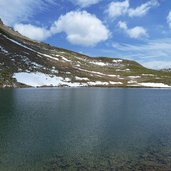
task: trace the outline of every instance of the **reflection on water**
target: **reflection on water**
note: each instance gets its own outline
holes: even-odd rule
[[[91,88],[69,89],[71,88],[61,88],[57,89],[12,89],[0,90],[0,171],[8,171],[57,170],[66,170],[70,171],[81,170],[102,170],[106,171],[123,170],[171,170],[171,104],[170,106],[171,91],[166,89],[113,89]]]

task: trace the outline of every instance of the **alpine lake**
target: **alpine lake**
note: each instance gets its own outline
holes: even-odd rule
[[[0,171],[167,171],[171,170],[171,90],[167,89],[157,89],[115,88],[24,88],[22,89],[0,89]]]

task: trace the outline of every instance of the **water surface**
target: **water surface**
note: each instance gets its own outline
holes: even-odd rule
[[[171,91],[168,89],[114,89],[92,88],[63,88],[53,89],[48,88],[46,89],[0,89],[0,171],[49,171],[57,170],[80,171],[89,170],[106,171],[159,170],[171,170]]]

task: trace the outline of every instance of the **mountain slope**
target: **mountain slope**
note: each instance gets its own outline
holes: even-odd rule
[[[167,87],[171,86],[171,72],[152,70],[145,68],[136,62],[132,61],[119,59],[99,57],[100,58],[94,58],[64,49],[53,47],[47,44],[33,41],[21,35],[13,30],[13,29],[6,26],[0,21],[0,87],[24,87],[31,86],[35,87],[48,86],[68,86],[72,87],[83,86],[116,87],[162,87]]]

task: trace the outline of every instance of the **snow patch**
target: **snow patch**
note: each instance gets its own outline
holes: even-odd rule
[[[110,64],[102,62],[98,62],[92,61],[94,62],[88,62],[91,64],[102,66],[108,66]]]
[[[79,81],[83,81],[81,80],[85,81],[88,81],[89,79],[85,77],[77,77],[76,75],[75,79]]]
[[[85,83],[75,83],[67,82],[65,81],[70,81],[69,77],[64,79],[61,77],[54,76],[52,77],[46,74],[38,72],[26,73],[28,72],[18,72],[20,73],[16,73],[12,76],[17,80],[17,82],[30,86],[34,87],[51,86],[65,86],[76,87],[87,86],[87,84]]]
[[[95,86],[98,85],[96,86],[101,85],[109,85],[109,83],[107,82],[96,81],[94,82],[88,82],[86,83],[90,86]]]
[[[47,57],[51,59],[59,61],[57,60],[60,60],[56,58],[49,55],[38,52],[24,45],[23,44],[16,41],[7,37],[8,36],[3,35],[5,38],[18,45],[27,49],[31,51],[39,54],[40,55]]]
[[[141,76],[128,76],[128,78],[133,79],[141,78]]]
[[[91,71],[80,68],[75,67],[75,69],[77,69],[81,71],[89,73],[94,74],[101,76],[114,77],[118,77],[116,78],[123,79],[119,77],[121,76],[119,75],[115,75],[100,73],[102,72]],[[92,76],[94,76],[93,74]]]
[[[51,70],[52,73],[58,74],[59,72],[59,71],[53,68]]]
[[[168,85],[163,83],[139,83],[139,85],[147,87],[151,87],[162,88],[169,88],[170,87],[171,89],[171,86]]]
[[[116,69],[117,72],[129,72],[131,70],[127,68],[128,69]]]
[[[49,75],[38,72],[33,73],[19,72],[21,73],[16,73],[12,76],[17,80],[17,82],[30,86],[34,87],[49,86],[58,86],[62,83],[60,82],[64,79],[61,77],[50,77]]]
[[[124,61],[122,60],[112,60],[112,62],[116,63],[120,63]]]
[[[104,66],[111,66],[113,64],[105,62],[101,62],[91,61],[93,62],[88,62],[95,65]],[[117,62],[117,64],[122,62],[124,60],[112,60],[112,62],[116,64]]]
[[[129,82],[128,80],[128,84],[136,84],[138,82],[134,80],[130,80]]]
[[[8,51],[6,50],[1,46],[0,47],[0,52],[2,52],[6,54],[8,54]]]
[[[71,74],[71,72],[66,72],[66,74]]]
[[[106,75],[110,77],[115,77],[120,78],[120,75]]]
[[[115,85],[122,85],[124,83],[120,82],[115,82],[111,81],[108,83]]]
[[[76,64],[75,66],[80,67],[80,64]]]
[[[61,59],[67,62],[71,62],[72,61],[62,56],[59,57],[63,58]]]
[[[66,83],[67,82],[70,82],[72,80],[69,78],[65,78]]]
[[[7,37],[8,36],[3,35],[5,38],[16,44],[25,48],[29,50],[37,53],[36,51],[18,42],[14,40]]]
[[[35,68],[39,68],[43,67],[43,66],[35,62],[30,63],[35,66],[33,67]]]
[[[154,76],[154,74],[142,74],[142,76]]]
[[[59,61],[59,59],[46,54],[45,54],[38,52],[37,51],[38,54],[46,57],[54,60]]]
[[[168,85],[163,83],[139,83],[139,85],[146,87],[153,87],[160,88],[160,87],[162,88],[167,87],[165,88],[170,87],[171,87],[171,86]]]
[[[75,69],[79,69],[78,70],[86,72],[100,75],[104,76],[107,75],[99,72],[86,70],[84,69],[75,67]]]

